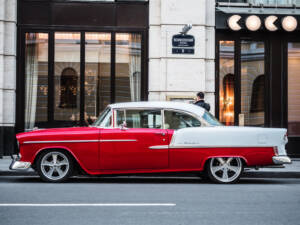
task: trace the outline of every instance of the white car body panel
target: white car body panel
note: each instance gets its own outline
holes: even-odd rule
[[[245,127],[235,127],[218,126],[214,127],[210,127],[188,128],[180,129],[175,131],[170,144],[170,148],[185,147],[198,147],[202,148],[206,147],[210,148],[214,147],[277,147],[279,155],[286,155],[285,145],[287,142],[285,135],[287,131],[286,129],[276,128]]]

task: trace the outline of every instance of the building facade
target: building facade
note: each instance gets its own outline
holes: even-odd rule
[[[300,119],[300,81],[298,74],[300,62],[299,50],[300,40],[300,24],[291,30],[294,21],[300,23],[299,12],[300,2],[296,0],[234,0],[186,0],[56,0],[0,0],[0,156],[16,153],[14,136],[16,132],[28,131],[37,128],[76,126],[88,126],[109,103],[142,100],[192,101],[198,91],[203,91],[207,102],[211,105],[211,112],[226,125],[236,125],[274,127],[288,127],[289,138],[288,153],[292,156],[300,155],[300,135],[299,129]],[[272,17],[269,29],[264,25],[268,16],[275,16],[276,20]],[[288,27],[284,27],[282,22],[288,16],[288,20]],[[252,19],[246,22],[250,15]]]

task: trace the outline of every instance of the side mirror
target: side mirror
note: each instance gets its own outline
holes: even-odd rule
[[[121,130],[127,130],[128,128],[127,129],[127,125],[126,121],[123,121],[122,125],[121,123]]]

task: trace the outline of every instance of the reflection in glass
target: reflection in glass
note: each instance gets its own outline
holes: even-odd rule
[[[265,82],[264,84],[265,76],[265,67],[264,69],[265,62],[264,58],[265,52],[264,42],[246,41],[241,41],[241,112],[244,116],[244,125],[249,126],[264,126],[265,109],[264,102]]]
[[[116,36],[116,69],[115,92],[116,102],[120,102],[141,101],[141,34],[118,33]]]
[[[111,79],[110,75],[111,57],[111,33],[85,33],[85,38],[86,42],[85,49],[85,120],[87,124],[91,124],[97,117],[105,108],[111,101],[110,95],[111,85],[110,86]]]
[[[36,127],[44,127],[48,119],[47,113],[48,103],[48,33],[26,33],[25,46],[25,84],[26,82],[25,91],[25,130],[30,130]]]
[[[58,122],[55,126],[70,126],[79,125],[80,117],[80,59],[80,33],[62,32],[55,32],[55,45],[54,84],[54,120]]]
[[[288,89],[287,87],[288,93],[288,132],[289,136],[300,136],[300,42],[296,43],[288,43]]]
[[[234,68],[234,41],[219,41],[219,49],[220,54],[219,59],[219,113],[219,120],[226,125],[234,125]]]

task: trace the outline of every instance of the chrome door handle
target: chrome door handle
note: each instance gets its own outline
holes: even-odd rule
[[[158,132],[154,134],[159,135],[165,136],[167,134],[163,132],[161,133],[162,132]]]

